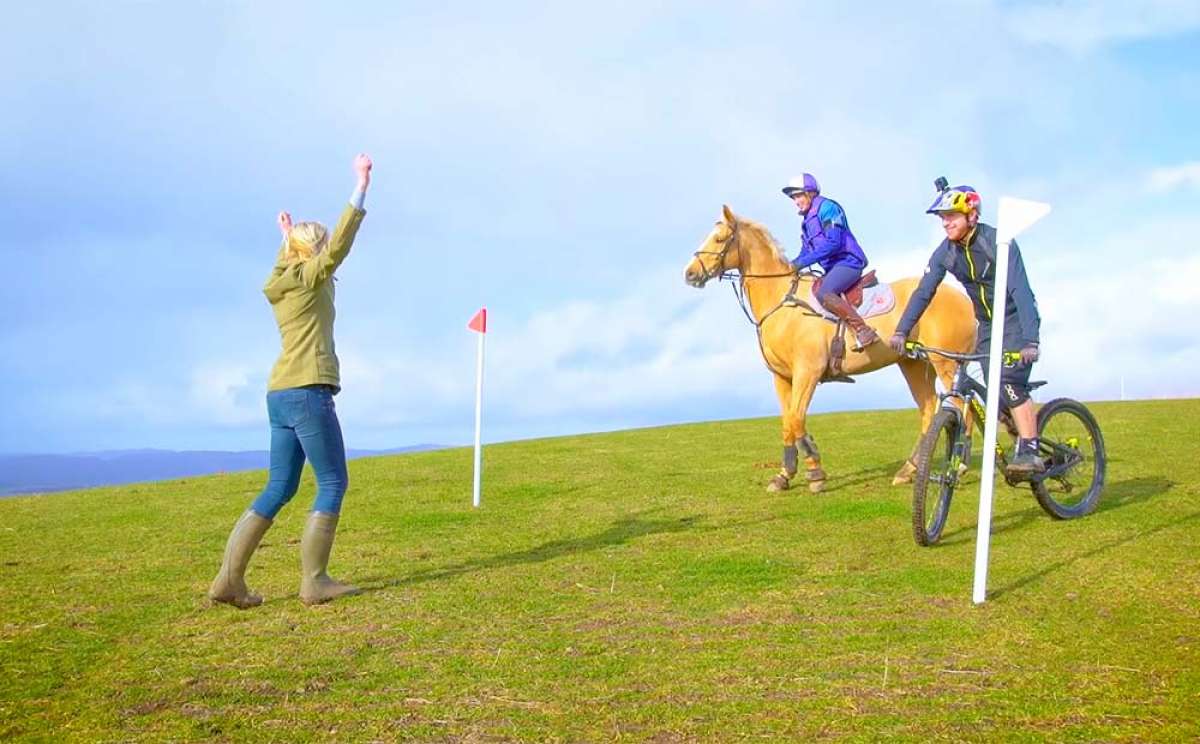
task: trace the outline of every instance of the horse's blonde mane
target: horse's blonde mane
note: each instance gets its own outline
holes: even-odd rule
[[[764,225],[753,220],[738,216],[738,226],[744,229],[748,228],[752,233],[756,234],[757,238],[768,247],[773,250],[778,260],[786,264],[790,262],[784,250],[778,241]]]

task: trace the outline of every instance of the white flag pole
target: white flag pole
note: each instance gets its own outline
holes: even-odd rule
[[[484,350],[485,332],[478,332],[477,373],[475,421],[473,496],[473,505],[476,509],[480,506],[481,490],[481,421],[483,378]]]
[[[1019,234],[1046,215],[1051,207],[1047,204],[1001,196],[999,203],[991,332],[988,365],[985,429],[982,456],[982,465],[973,598],[975,605],[985,602],[991,526],[995,470],[995,453],[998,434],[998,419],[1000,380],[1003,352],[1004,325],[1007,302],[1008,261],[1011,241]]]

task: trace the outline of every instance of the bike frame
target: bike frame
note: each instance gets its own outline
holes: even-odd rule
[[[960,435],[954,445],[954,465],[970,462],[970,437],[961,434],[964,429],[965,415],[973,415],[976,423],[982,430],[986,420],[986,386],[967,372],[967,365],[973,362],[983,363],[986,355],[959,354],[924,346],[913,342],[908,342],[909,353],[914,356],[927,358],[929,353],[935,353],[959,362],[951,390],[938,395],[941,409],[953,411],[958,420]],[[1011,437],[1018,437],[1015,424],[1008,410],[1001,407],[999,414],[999,421]],[[998,441],[994,452],[1002,473],[1008,461],[1003,447]],[[1009,352],[1005,352],[1006,362],[1011,360],[1007,358],[1014,355]],[[1005,478],[1012,486],[1017,483]],[[951,403],[952,398],[959,402]]]
[[[946,351],[909,342],[907,348],[910,358],[928,360],[931,353],[958,362],[949,391],[938,394],[939,412],[923,436],[916,455],[913,501],[913,535],[919,545],[930,545],[937,542],[945,525],[954,493],[970,463],[971,443],[966,424],[978,422],[982,431],[986,422],[987,385],[983,374],[972,374],[969,364],[986,360],[985,356]],[[1057,519],[1081,517],[1095,508],[1097,478],[1103,479],[1103,442],[1095,419],[1082,403],[1066,398],[1057,398],[1037,412],[1039,437],[1038,454],[1045,467],[1045,472],[1016,480],[1009,477],[1006,471],[1009,460],[1001,443],[996,441],[994,456],[1005,481],[1014,488],[1030,483],[1041,507]],[[1095,436],[1096,446],[1086,450],[1096,453],[1099,471],[1093,471],[1087,484],[1075,484],[1070,472],[1088,457],[1079,445],[1085,436],[1090,442]],[[1077,486],[1085,486],[1084,499],[1074,506],[1065,505],[1043,482],[1048,479],[1061,480],[1060,494],[1070,493]],[[1058,421],[1060,408],[1086,429],[1082,436],[1072,432],[1054,434],[1048,425],[1051,420]],[[1009,434],[1016,439],[1017,433],[1011,412],[1001,407],[997,423],[1003,423]],[[1014,364],[1017,355],[1006,351],[1005,364]],[[1031,388],[1041,387],[1045,382],[1030,382]]]

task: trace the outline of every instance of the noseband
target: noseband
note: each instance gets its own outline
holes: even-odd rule
[[[738,278],[738,282],[731,285],[740,307],[747,319],[755,328],[760,351],[767,367],[776,375],[785,380],[790,380],[789,376],[784,374],[774,367],[768,358],[762,341],[762,326],[773,314],[786,307],[799,307],[808,314],[821,317],[806,301],[795,296],[802,272],[797,270],[770,274],[747,274],[742,269],[742,251],[737,222],[731,228],[731,233],[722,243],[721,251],[695,251],[694,255],[703,270],[701,284],[707,283],[711,279]],[[746,296],[745,281],[750,278],[780,278],[792,277],[791,286],[780,301],[760,318],[756,319],[748,306],[748,300]],[[738,251],[738,269],[724,269],[725,257],[736,242]],[[715,269],[711,271],[701,256],[716,256]]]
[[[713,278],[718,278],[719,282],[728,276],[733,275],[733,271],[723,268],[726,256],[738,236],[738,226],[736,222],[731,228],[730,235],[724,240],[720,251],[711,251],[697,250],[694,255],[703,270],[701,282],[706,283]],[[703,260],[704,255],[716,256],[715,264],[716,270],[710,270]],[[738,241],[738,265],[741,266],[741,250],[740,241]]]

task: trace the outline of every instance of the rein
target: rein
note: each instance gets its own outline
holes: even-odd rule
[[[735,223],[729,236],[724,240],[720,251],[697,251],[693,253],[704,272],[702,279],[706,282],[714,277],[721,281],[728,278],[739,305],[748,321],[755,327],[758,344],[765,364],[776,375],[785,380],[790,380],[789,376],[778,371],[768,360],[762,340],[762,327],[768,319],[778,311],[786,307],[796,307],[803,308],[809,316],[824,317],[809,304],[795,295],[801,276],[808,272],[793,270],[787,272],[762,274],[750,274],[737,270],[719,268],[724,266],[726,256],[731,248],[736,244],[738,255],[737,266],[743,265],[743,256],[737,223]],[[751,310],[746,293],[746,280],[758,278],[782,278],[792,276],[792,283],[788,290],[775,306],[763,315],[761,319],[755,319]],[[712,272],[705,264],[702,255],[715,255],[717,270]]]

